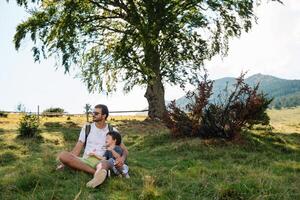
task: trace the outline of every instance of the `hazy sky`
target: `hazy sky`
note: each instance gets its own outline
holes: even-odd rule
[[[146,88],[136,87],[131,93],[125,94],[120,90],[108,97],[103,94],[88,94],[87,90],[84,84],[78,79],[73,78],[75,74],[67,75],[64,74],[62,68],[55,70],[53,59],[45,60],[40,63],[34,63],[31,51],[32,45],[30,40],[24,41],[19,51],[15,50],[12,40],[17,24],[26,19],[26,14],[23,9],[15,5],[14,0],[9,4],[2,0],[0,2],[0,77],[0,110],[7,110],[11,111],[16,110],[16,106],[20,103],[24,104],[28,111],[36,111],[39,104],[41,110],[51,107],[61,107],[71,113],[83,113],[83,106],[87,103],[94,105],[100,103],[104,103],[108,105],[111,110],[137,110],[147,108],[147,101],[143,96]],[[230,43],[230,50],[227,57],[222,59],[216,57],[211,61],[207,62],[206,67],[212,79],[216,79],[226,76],[238,76],[242,70],[248,71],[248,75],[259,73],[274,75],[281,78],[294,79],[300,79],[300,0],[285,0],[285,5],[271,2],[258,8],[257,13],[258,19],[258,24],[253,27],[250,33],[244,33],[241,38],[233,39]],[[166,100],[171,100],[183,96],[184,92],[177,87],[166,86]]]

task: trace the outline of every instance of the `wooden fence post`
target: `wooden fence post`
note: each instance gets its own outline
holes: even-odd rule
[[[40,123],[39,114],[39,106],[38,104],[37,110],[38,122],[39,123]]]

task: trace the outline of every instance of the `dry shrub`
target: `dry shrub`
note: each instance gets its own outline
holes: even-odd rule
[[[261,124],[265,125],[269,124],[269,118],[265,111],[272,100],[273,99],[268,99],[262,92],[258,92],[259,84],[253,87],[250,86],[244,82],[245,73],[242,73],[236,80],[236,82],[233,86],[233,90],[229,90],[227,85],[223,93],[219,94],[216,102],[210,102],[209,99],[212,95],[213,81],[207,79],[207,75],[205,75],[199,83],[196,91],[187,93],[187,97],[192,101],[187,106],[187,112],[185,112],[175,105],[175,101],[171,102],[168,108],[164,121],[174,137],[191,136],[197,136],[205,138],[218,137],[232,139],[240,137],[240,133],[243,128],[251,127],[255,124]]]

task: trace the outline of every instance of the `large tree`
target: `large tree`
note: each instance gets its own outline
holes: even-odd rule
[[[149,104],[149,118],[161,118],[165,110],[164,87],[165,83],[184,85],[194,80],[195,76],[199,71],[204,61],[217,54],[226,55],[229,37],[239,37],[244,29],[247,33],[255,20],[253,9],[260,2],[255,0],[16,0],[18,5],[22,6],[30,13],[30,17],[18,25],[14,39],[16,49],[19,49],[21,41],[29,34],[34,44],[32,49],[35,61],[56,55],[67,73],[72,65],[80,68],[80,76],[87,85],[88,91],[105,91],[109,92],[114,91],[118,82],[124,82],[124,91],[130,91],[134,85],[146,86],[145,96]]]

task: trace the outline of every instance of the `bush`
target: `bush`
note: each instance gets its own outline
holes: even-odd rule
[[[174,101],[168,106],[169,110],[166,114],[165,119],[166,125],[171,131],[172,135],[176,137],[187,136],[197,136],[206,138],[213,137],[218,137],[232,139],[239,138],[241,132],[243,128],[251,127],[255,124],[269,125],[269,118],[265,111],[272,100],[273,99],[268,99],[264,93],[258,93],[259,84],[258,84],[252,88],[244,82],[244,78],[245,74],[241,74],[234,85],[234,89],[229,92],[226,86],[225,93],[218,95],[218,101],[213,103],[209,102],[209,99],[212,94],[213,82],[207,79],[206,74],[201,82],[200,81],[196,92],[188,92],[187,97],[192,101],[187,105],[188,113],[186,113],[176,106],[175,101]]]
[[[39,128],[39,124],[38,117],[34,115],[26,114],[20,120],[19,124],[19,128],[18,128],[20,136],[24,137],[28,137],[29,138],[38,136],[39,131],[38,126]]]
[[[63,115],[65,111],[64,110],[64,109],[57,107],[55,108],[49,108],[43,111],[42,114],[43,116],[52,117],[58,117]]]
[[[0,117],[3,117],[5,118],[9,115],[3,111],[0,111]]]

